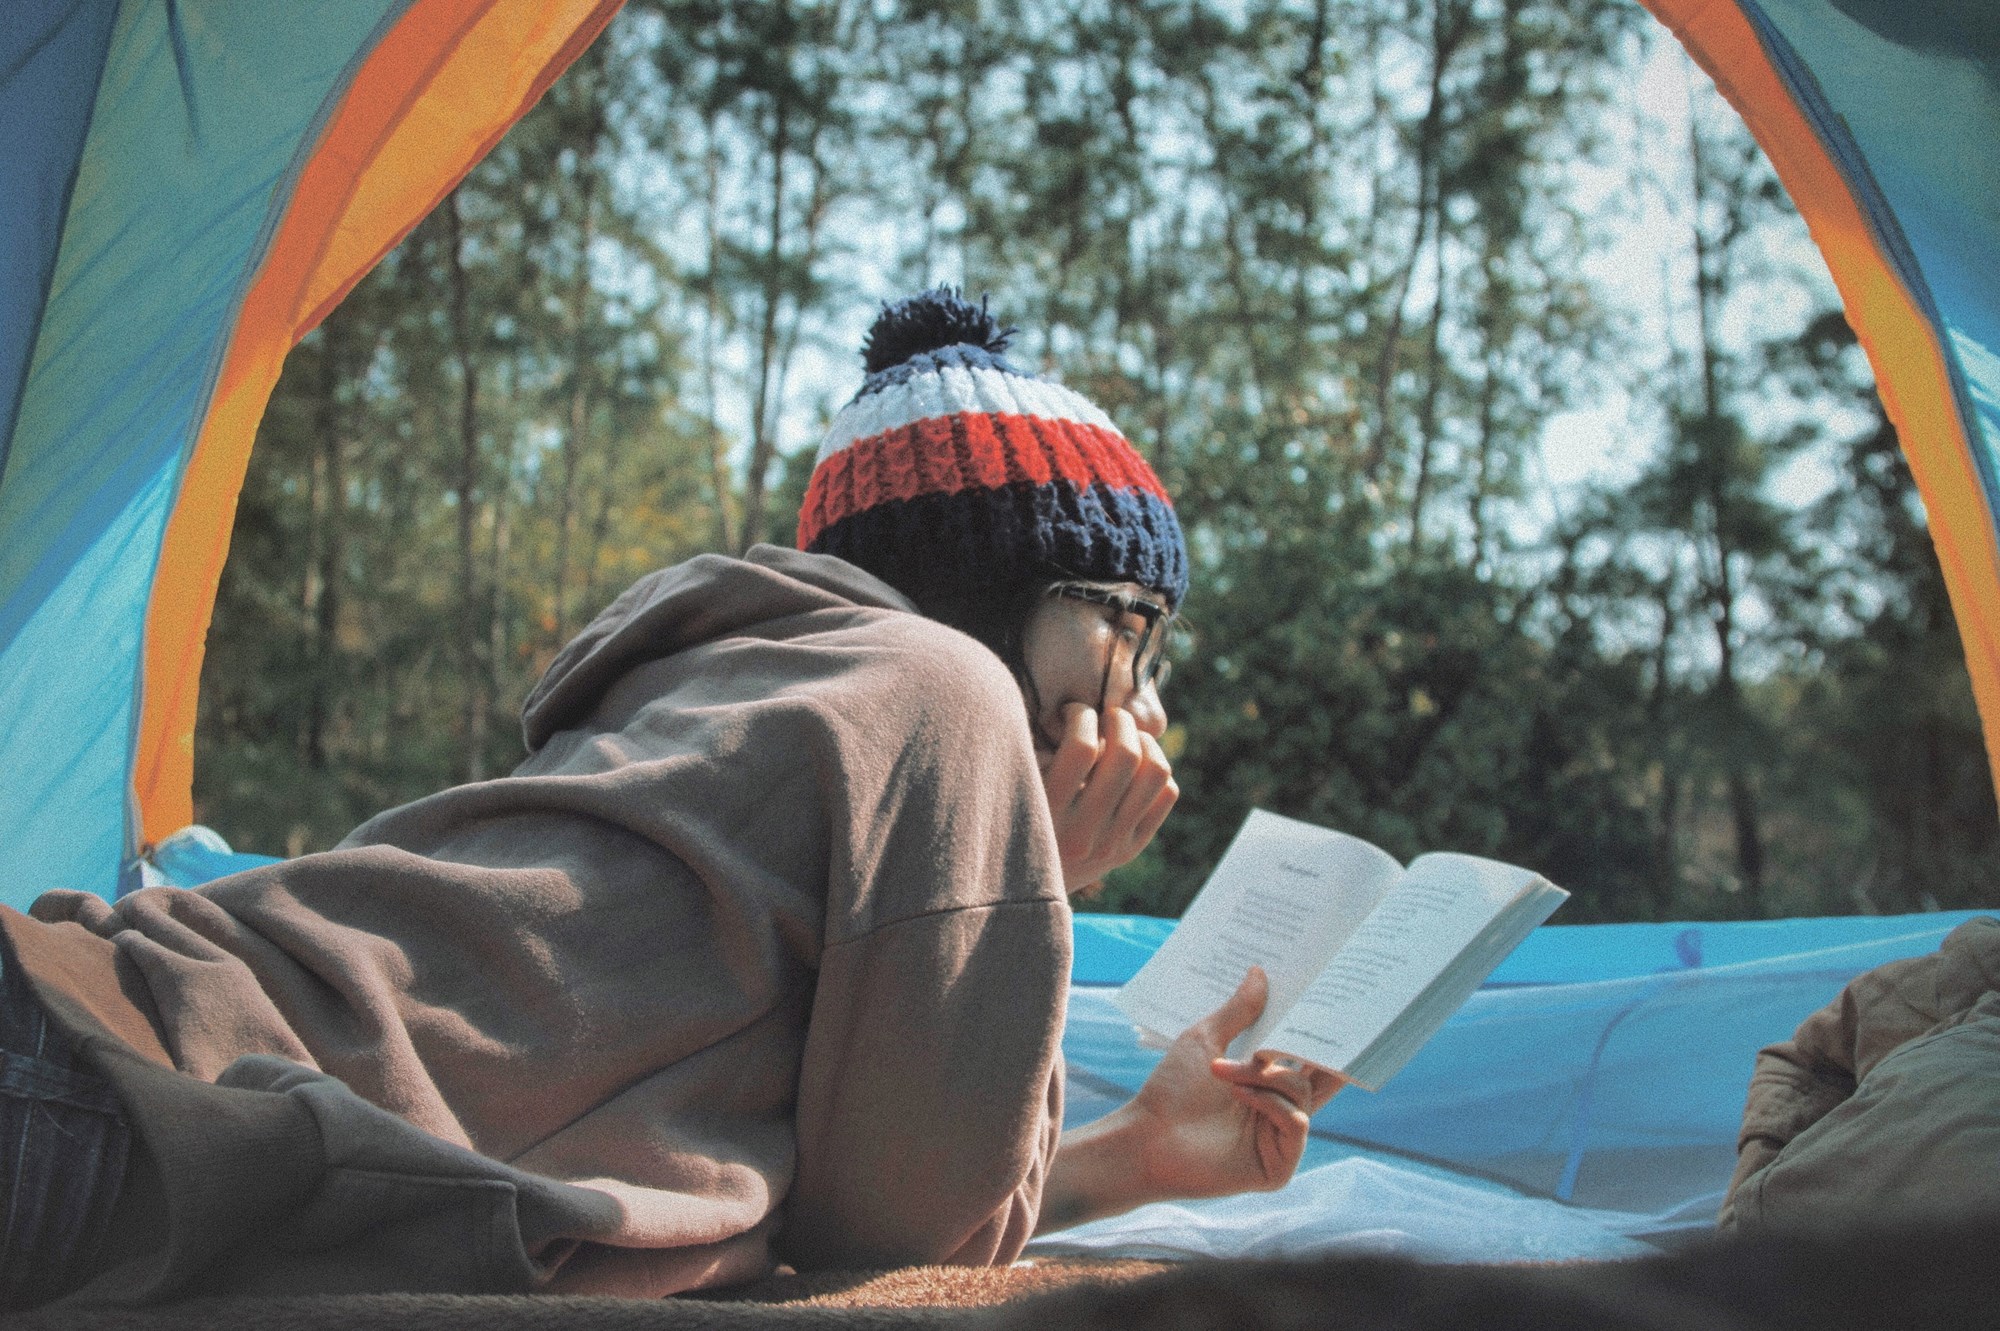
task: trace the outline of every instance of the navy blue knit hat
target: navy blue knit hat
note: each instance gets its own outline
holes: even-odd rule
[[[921,603],[1017,587],[1049,575],[1141,584],[1176,607],[1187,589],[1188,563],[1185,541],[1170,501],[1153,470],[1101,410],[1072,390],[1016,369],[1003,355],[1014,332],[951,289],[941,287],[884,307],[862,348],[868,376],[854,399],[837,415],[819,453],[799,518],[799,547],[838,556],[875,574]]]

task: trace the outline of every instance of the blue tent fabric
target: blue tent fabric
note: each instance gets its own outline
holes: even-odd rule
[[[1942,926],[1944,931],[1979,911],[1894,917],[1874,916],[1805,918],[1762,921],[1643,923],[1570,926],[1547,925],[1537,930],[1489,977],[1488,986],[1608,980],[1702,967],[1717,967],[1880,940],[1901,930],[1927,936]],[[1140,915],[1079,914],[1076,918],[1073,982],[1088,985],[1119,985],[1130,978],[1173,929],[1174,920]]]
[[[333,5],[274,5],[235,0],[5,0],[0,11],[0,367],[0,772],[0,901],[19,908],[49,888],[76,888],[112,898],[142,881],[141,852],[192,821],[193,734],[203,642],[255,425],[287,349],[499,138],[611,17],[619,0],[349,0]]]
[[[18,907],[47,887],[80,888],[108,896],[136,885],[133,783],[145,622],[163,535],[252,274],[318,127],[370,36],[408,0],[372,0],[238,22],[245,6],[30,0],[20,24],[10,2],[0,46],[1,233],[7,282],[0,286],[0,533],[0,769],[0,899]]]
[[[1072,983],[1087,985],[1119,985],[1130,979],[1173,930],[1175,920],[1140,915],[1080,914],[1075,917]]]
[[[0,478],[4,478],[21,391],[56,262],[57,250],[117,0],[11,0],[8,22],[0,27],[0,141],[8,145],[0,164],[0,282],[0,346]]]
[[[1039,1246],[1043,1252],[1240,1256],[1379,1246],[1453,1260],[1551,1260],[1621,1256],[1709,1229],[1733,1167],[1737,1130],[1757,1049],[1783,1039],[1858,974],[1882,963],[1933,951],[1948,932],[1977,911],[1919,915],[1717,923],[1547,926],[1535,932],[1390,1084],[1376,1094],[1347,1089],[1318,1114],[1304,1172],[1279,1194],[1142,1210],[1066,1233]],[[1171,928],[1171,921],[1083,914],[1076,919],[1077,967],[1064,1048],[1070,1072],[1069,1122],[1086,1122],[1116,1106],[1141,1084],[1160,1054],[1142,1046],[1111,996]]]
[[[1891,232],[1902,253],[1905,280],[1927,301],[1927,316],[1943,332],[1956,357],[1952,366],[1975,465],[1989,494],[2000,494],[2000,269],[1990,248],[2000,222],[2000,155],[1993,152],[1992,128],[2000,119],[2000,7],[1987,0],[1831,0],[1789,0],[1758,0],[1742,7],[1768,43],[1797,63],[1787,71],[1805,106],[1814,103],[1849,134],[1858,160],[1845,164],[1853,178],[1869,178],[1878,189],[1878,223]],[[1829,78],[1835,71],[1866,71],[1866,77]],[[1939,112],[1917,118],[1920,107]]]
[[[278,861],[274,857],[234,851],[220,835],[205,826],[193,825],[166,839],[153,849],[144,866],[143,877],[146,886],[195,887],[225,876]]]

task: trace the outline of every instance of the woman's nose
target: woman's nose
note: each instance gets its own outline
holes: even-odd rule
[[[1167,726],[1167,717],[1155,682],[1148,680],[1142,689],[1129,693],[1120,705],[1132,716],[1137,727],[1157,740],[1162,737]]]

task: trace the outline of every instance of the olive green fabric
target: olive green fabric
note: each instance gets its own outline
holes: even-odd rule
[[[1885,965],[1854,979],[1835,1001],[1806,1020],[1791,1040],[1760,1051],[1746,1106],[1736,1172],[1718,1222],[1723,1227],[1815,1227],[1869,1218],[2000,1210],[2000,921],[1981,917],[1954,929],[1934,954]]]

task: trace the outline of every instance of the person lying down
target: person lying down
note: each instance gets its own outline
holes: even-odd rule
[[[1063,1133],[1060,1045],[1069,961],[1069,898],[1141,851],[1177,798],[1161,739],[1166,636],[1188,580],[1184,538],[1158,478],[1100,411],[1074,392],[1016,369],[988,312],[940,288],[884,309],[863,350],[868,376],[821,446],[793,549],[701,557],[642,578],[562,650],[523,708],[528,757],[510,776],[453,788],[374,817],[333,850],[235,875],[198,890],[146,889],[116,902],[59,890],[0,920],[0,1012],[12,1085],[42,1087],[40,1100],[4,1099],[13,1219],[1,1278],[7,1303],[132,1303],[195,1294],[394,1290],[673,1294],[795,1269],[1011,1261],[1032,1233],[1159,1200],[1282,1186],[1335,1077],[1222,1050],[1262,1009],[1261,974],[1175,1045],[1135,1099],[1103,1120]]]

